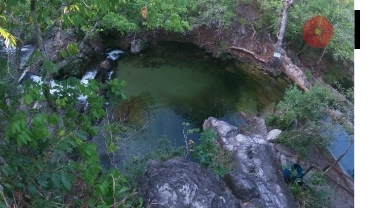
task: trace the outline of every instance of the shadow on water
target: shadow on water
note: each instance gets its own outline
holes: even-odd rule
[[[282,97],[284,91],[276,92],[277,84],[268,80],[263,81],[252,79],[239,71],[236,59],[224,61],[215,58],[201,50],[196,46],[189,44],[162,42],[137,55],[125,54],[118,63],[115,77],[126,81],[127,85],[123,90],[127,99],[114,109],[112,114],[118,121],[122,121],[127,126],[127,130],[121,134],[123,140],[117,145],[121,148],[116,155],[116,159],[128,162],[135,155],[146,153],[157,148],[159,138],[166,137],[170,139],[173,145],[184,146],[183,123],[188,122],[191,128],[202,128],[203,121],[211,116],[221,119],[237,126],[246,125],[245,121],[239,116],[238,112],[242,111],[255,114],[273,101],[279,101]],[[199,134],[188,135],[188,139],[198,142]],[[285,89],[286,83],[279,87]],[[276,99],[271,101],[268,97]]]

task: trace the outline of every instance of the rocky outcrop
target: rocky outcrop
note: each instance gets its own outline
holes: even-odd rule
[[[255,132],[251,132],[248,136],[240,133],[237,127],[211,117],[204,122],[203,126],[204,130],[212,128],[217,132],[219,145],[226,150],[233,152],[233,162],[232,171],[226,174],[224,179],[227,186],[224,183],[217,175],[201,167],[197,164],[181,159],[174,159],[164,162],[150,161],[147,169],[145,173],[141,178],[139,184],[139,193],[145,200],[145,204],[151,207],[174,207],[179,208],[186,207],[190,208],[197,207],[222,207],[229,208],[236,207],[285,208],[293,208],[298,207],[288,187],[286,186],[282,172],[282,167],[278,164],[273,152],[273,144],[266,140],[266,129],[262,127],[261,119],[245,115],[248,120],[249,125],[255,126]],[[255,133],[263,133],[264,136]]]
[[[149,161],[147,170],[144,175],[140,178],[139,185],[140,185],[139,192],[141,196],[145,199],[145,204],[150,206],[152,208],[196,208],[206,207],[219,208],[223,207],[228,208],[236,208],[242,206],[240,201],[234,197],[221,179],[215,174],[201,167],[197,164],[179,158],[175,158],[164,162]]]
[[[113,60],[107,58],[99,64],[96,77],[97,80],[103,83],[106,81],[104,80],[108,80],[109,74],[110,70],[111,72],[112,64]]]
[[[252,133],[248,136],[237,133],[237,128],[224,122],[211,117],[204,122],[203,129],[213,128],[217,133],[219,137],[219,143],[224,150],[234,151],[233,158],[233,171],[232,171],[226,175],[227,184],[231,187],[232,193],[244,203],[252,204],[256,207],[264,207],[268,208],[272,207],[280,208],[297,207],[297,206],[291,193],[284,181],[281,166],[277,163],[272,146],[262,135]],[[256,125],[256,123],[251,123],[248,125]]]

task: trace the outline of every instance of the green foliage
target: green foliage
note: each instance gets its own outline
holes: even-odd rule
[[[327,150],[331,143],[335,138],[329,134],[333,130],[331,125],[327,124],[323,122],[310,122],[299,128],[290,130],[283,131],[276,140],[276,142],[281,143],[296,150],[301,158],[305,158],[306,154],[310,151],[313,146],[317,146]]]
[[[77,43],[71,43],[67,45],[66,49],[62,49],[60,52],[60,56],[64,58],[75,55],[79,53],[79,49]]]
[[[15,46],[16,42],[15,37],[12,35],[6,30],[0,27],[0,37],[1,37],[5,40],[4,42],[6,47]],[[0,16],[0,18],[2,17],[4,16]]]
[[[66,204],[73,204],[77,207],[98,207],[123,206],[127,207],[140,205],[139,198],[130,202],[123,200],[132,196],[133,190],[126,178],[118,170],[114,169],[103,172],[97,153],[97,148],[95,144],[88,141],[88,137],[95,136],[98,132],[100,127],[94,126],[94,121],[105,117],[105,111],[101,109],[105,100],[98,93],[102,85],[92,80],[88,86],[78,85],[78,81],[71,79],[60,82],[53,88],[53,97],[59,110],[55,112],[44,106],[39,109],[33,107],[32,103],[37,102],[43,103],[46,99],[41,91],[44,86],[33,83],[25,83],[23,91],[16,90],[4,80],[7,76],[2,76],[0,83],[0,94],[1,98],[0,107],[0,114],[2,118],[0,128],[0,183],[2,187],[0,200],[1,204],[25,204],[29,207],[62,207]],[[81,92],[89,96],[89,111],[86,115],[78,113],[76,107],[77,97]],[[117,124],[112,123],[105,128],[113,133],[117,133]],[[66,86],[76,84],[74,88]],[[113,146],[109,151],[114,151]]]
[[[297,127],[297,123],[304,124],[310,121],[315,122],[321,120],[326,115],[326,111],[329,104],[329,102],[332,97],[330,93],[326,88],[319,86],[313,86],[309,91],[304,93],[294,86],[295,87],[291,87],[287,90],[283,99],[277,106],[277,111],[279,112],[278,117],[276,121],[278,126],[283,129],[289,129],[293,127]]]
[[[261,11],[261,16],[256,22],[256,28],[259,32],[264,27],[270,28],[268,29],[275,34],[279,29],[280,24],[278,19],[282,14],[283,9],[283,5],[281,1],[273,0],[257,0],[258,3]],[[287,23],[290,24],[290,23],[291,22]]]
[[[198,161],[202,166],[208,169],[222,177],[231,169],[231,154],[223,150],[217,145],[215,140],[217,137],[216,132],[212,129],[208,129],[201,133],[200,144],[196,144],[191,146],[191,153],[192,157]]]
[[[170,140],[165,136],[161,137],[163,138],[159,138],[159,142],[158,147],[156,150],[150,151],[150,153],[149,154],[145,156],[145,160],[152,159],[159,161],[165,161],[172,158],[176,157],[180,157],[185,158],[186,153],[186,149],[185,146],[176,147],[172,145]]]
[[[197,27],[202,25],[213,26],[217,27],[219,29],[226,29],[230,27],[232,23],[232,21],[236,16],[234,11],[238,1],[220,0],[201,0],[189,5],[189,9],[190,19],[192,27]]]
[[[102,88],[107,90],[106,93],[107,98],[113,102],[119,102],[126,98],[126,97],[123,91],[123,87],[127,85],[126,81],[121,80],[121,81],[117,79],[113,79],[106,82],[106,84]]]
[[[283,99],[277,106],[277,112],[266,120],[268,124],[284,130],[277,140],[277,141],[285,144],[297,150],[300,156],[304,157],[311,147],[316,145],[325,149],[328,147],[333,138],[328,134],[324,134],[323,132],[331,130],[328,124],[323,121],[327,115],[327,110],[329,106],[329,102],[334,98],[326,88],[317,85],[312,87],[308,92],[303,93],[295,87],[291,87],[287,90]]]
[[[336,66],[334,66],[329,69],[323,76],[323,80],[327,83],[335,87],[340,83],[345,83],[345,82],[350,80],[352,76],[352,81],[353,79],[353,71],[351,72],[350,70],[346,70],[342,67],[344,66],[339,64]]]
[[[305,69],[304,74],[306,77],[308,82],[311,83],[313,80],[313,76],[310,70],[306,70]]]
[[[136,16],[140,17],[137,24],[141,26],[145,29],[163,28],[170,31],[181,32],[191,29],[189,22],[187,20],[188,11],[188,7],[193,4],[197,4],[197,2],[193,0],[181,0],[169,1],[147,0],[137,0],[130,9],[131,11],[132,17]],[[147,9],[147,18],[141,18],[141,10],[145,5]],[[131,12],[129,11],[125,11],[126,13]]]
[[[327,184],[325,177],[324,172],[319,171],[312,174],[309,181],[306,181],[305,186],[302,186],[298,185],[299,181],[297,180],[293,183],[290,184],[289,187],[295,199],[299,205],[299,207],[312,208],[321,207],[325,208],[329,208],[330,206],[329,202],[330,202],[329,190],[326,189],[320,186],[322,186],[328,185]]]
[[[115,29],[119,32],[123,34],[124,34],[129,31],[136,31],[138,26],[136,24],[132,23],[128,20],[127,20],[125,16],[120,15],[113,12],[108,12],[102,19],[100,24],[101,26],[102,27],[106,29]]]

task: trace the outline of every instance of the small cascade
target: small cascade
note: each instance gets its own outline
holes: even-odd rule
[[[117,61],[120,57],[122,55],[126,52],[123,51],[118,49],[108,49],[106,53],[105,52],[106,56],[106,59],[112,60],[110,61],[113,62]],[[108,74],[107,79],[110,80],[112,79],[112,76],[114,72],[113,70],[109,71]]]
[[[44,82],[41,76],[32,72],[28,69],[25,69],[18,81],[19,85],[20,84],[27,80],[31,80],[35,85],[41,86]],[[28,59],[35,49],[35,47],[31,45],[27,45],[21,48],[22,53],[21,58],[21,67],[24,67]],[[83,76],[80,81],[83,85],[87,86],[89,84],[89,80],[96,78],[98,71],[99,70],[95,68],[86,72]],[[124,54],[124,51],[116,49],[112,50],[113,49],[108,49],[106,53],[106,58],[112,62],[118,60],[120,56]],[[51,94],[62,91],[66,88],[76,88],[73,86],[63,86],[56,81],[52,79],[49,84],[51,88],[50,91]],[[88,104],[87,99],[88,95],[80,94],[77,98],[83,108],[83,111],[85,111],[89,103]],[[5,53],[15,54],[15,47],[9,47]],[[108,72],[108,80],[111,79],[114,72],[113,70]]]
[[[92,70],[94,71],[87,71],[83,77],[82,76],[81,83],[82,83],[86,85],[87,85],[90,79],[95,79],[97,72],[97,70]]]
[[[86,86],[87,85],[88,85],[90,79],[95,79],[97,72],[97,70],[92,70],[94,71],[87,71],[83,77],[82,78],[80,82]],[[85,104],[84,108],[84,112],[85,111],[88,105],[87,98],[87,96],[82,94],[80,95],[79,95],[78,99],[80,102]]]

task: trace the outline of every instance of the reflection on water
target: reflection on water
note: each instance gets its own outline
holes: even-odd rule
[[[123,140],[118,144],[120,148],[116,156],[118,160],[127,161],[134,155],[145,153],[157,147],[159,138],[165,136],[171,140],[174,145],[180,146],[184,145],[183,122],[189,122],[192,128],[202,128],[203,121],[211,116],[219,118],[233,125],[240,126],[247,124],[237,113],[241,108],[248,113],[255,113],[265,106],[259,100],[268,100],[268,97],[276,97],[281,98],[283,94],[275,94],[274,85],[266,86],[266,82],[260,83],[246,77],[236,69],[236,65],[233,60],[222,61],[212,57],[193,45],[173,43],[162,43],[145,51],[139,55],[131,55],[127,54],[119,61],[115,75],[119,79],[127,80],[127,86],[123,89],[127,99],[112,111],[116,120],[124,122],[128,130],[122,133]],[[187,137],[197,142],[198,135],[192,134]],[[273,91],[274,96],[267,96],[266,91]]]

